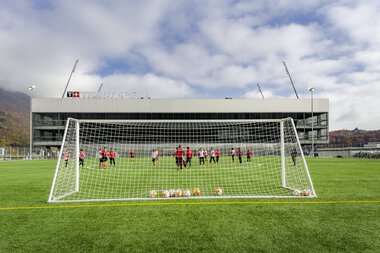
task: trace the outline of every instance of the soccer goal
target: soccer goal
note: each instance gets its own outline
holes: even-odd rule
[[[80,120],[69,118],[67,123],[48,202],[110,201],[119,200],[159,199],[212,198],[276,198],[299,197],[316,197],[312,182],[297,134],[293,120],[289,118],[277,120],[170,120]]]

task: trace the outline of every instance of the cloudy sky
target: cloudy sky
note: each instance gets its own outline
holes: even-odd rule
[[[380,0],[347,0],[337,1],[315,0],[261,0],[256,1],[188,0],[144,0],[134,1],[98,0],[88,1],[66,0],[0,0],[0,88],[27,93],[27,86],[37,85],[34,95],[40,97],[61,97],[75,61],[80,59],[69,86],[68,90],[96,91],[103,82],[102,92],[134,91],[155,98],[223,98],[227,96],[235,98],[262,98],[256,86],[259,82],[265,98],[296,98],[282,62],[286,61],[300,98],[310,98],[309,86],[315,87],[315,98],[328,98],[330,102],[330,129],[380,129]]]

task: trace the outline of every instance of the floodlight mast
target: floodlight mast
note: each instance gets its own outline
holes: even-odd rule
[[[99,89],[98,88],[98,92],[99,94],[102,88],[103,84],[104,83],[101,83]]]
[[[32,160],[32,149],[33,137],[32,120],[32,97],[33,97],[32,93],[33,91],[36,87],[37,86],[33,85],[27,88],[30,92],[30,127],[29,131],[30,136],[29,136],[30,138],[29,143],[30,141],[29,152],[29,160]]]
[[[74,64],[73,68],[71,72],[68,80],[64,91],[62,95],[62,98],[64,98],[66,92],[71,79],[73,73],[75,72],[77,65],[79,61],[79,59],[77,59]]]
[[[262,97],[262,99],[265,99],[260,86],[258,82],[257,85],[257,86]]]
[[[314,117],[313,113],[314,115],[314,110],[313,106],[314,108],[313,101],[313,94],[315,89],[312,87],[310,87],[309,90],[311,93],[311,152],[310,152],[312,157],[314,157],[314,118],[312,117]]]
[[[293,81],[289,71],[285,62],[283,60],[283,64],[285,68],[285,70],[287,74],[288,75],[292,85],[294,91],[297,98],[298,100],[299,98],[298,94],[297,92]]]

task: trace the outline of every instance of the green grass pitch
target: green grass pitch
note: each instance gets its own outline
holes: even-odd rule
[[[344,159],[329,159],[316,158],[307,160],[309,168],[318,197],[314,199],[238,199],[147,201],[46,204],[55,168],[56,161],[28,161],[0,162],[0,252],[380,252],[380,160]]]

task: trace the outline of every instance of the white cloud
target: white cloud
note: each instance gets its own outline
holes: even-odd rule
[[[197,78],[207,76],[212,71],[223,67],[228,61],[225,55],[213,55],[203,48],[195,44],[189,44],[179,44],[169,52],[164,49],[159,50],[155,47],[148,47],[142,50],[150,63],[156,70],[167,75],[188,80],[193,81]]]
[[[184,82],[158,76],[154,74],[147,74],[143,76],[129,75],[124,75],[117,74],[108,77],[104,79],[104,83],[103,90],[115,91],[132,92],[136,92],[139,94],[143,94],[150,97],[159,98],[188,98],[194,96],[195,92],[189,85]]]
[[[356,127],[362,128],[362,124],[368,129],[379,129],[379,123],[377,120],[380,116],[380,111],[376,109],[380,106],[377,98],[380,91],[380,86],[373,86],[372,84],[356,85],[347,84],[347,85],[339,90],[337,90],[333,93],[324,93],[320,95],[323,97],[330,97],[330,127],[333,129],[353,129]]]
[[[263,90],[261,87],[263,95],[261,95],[260,91],[258,89],[254,91],[250,91],[245,93],[243,96],[243,98],[246,98],[251,99],[256,98],[256,99],[264,97],[264,99],[273,98],[274,96],[273,92],[270,90]]]
[[[334,4],[327,9],[326,12],[327,19],[334,28],[339,31],[342,32],[350,39],[349,42],[358,43],[359,47],[363,42],[367,46],[379,46],[380,42],[380,36],[378,32],[380,25],[380,19],[379,15],[380,9],[380,3],[376,1],[349,1],[345,4]]]
[[[19,0],[3,2],[0,16],[0,87],[26,92],[26,88],[32,84],[37,84],[36,96],[61,97],[75,59],[80,58],[78,67],[73,76],[69,88],[84,91],[97,91],[101,82],[109,91],[136,91],[142,93],[148,92],[151,97],[171,98],[204,97],[225,97],[223,91],[233,87],[237,97],[262,98],[255,86],[259,82],[266,97],[294,97],[293,91],[281,61],[287,62],[300,97],[309,97],[308,86],[316,87],[316,97],[326,97],[330,99],[330,111],[331,129],[356,127],[369,129],[380,128],[380,118],[376,110],[369,116],[367,112],[378,106],[380,72],[380,54],[378,50],[380,43],[380,4],[372,0],[355,1],[351,0],[329,1],[325,0],[301,1],[274,0],[266,1],[153,1],[94,1],[83,3],[71,0],[60,0],[52,2]],[[346,117],[348,109],[356,117]],[[134,63],[140,65],[131,68]],[[254,91],[246,92],[253,87]]]
[[[306,26],[295,24],[289,24],[279,27],[272,27],[266,26],[255,29],[253,29],[248,25],[242,22],[238,22],[223,19],[219,20],[205,20],[202,24],[202,30],[205,35],[215,47],[221,51],[226,53],[236,61],[244,63],[274,55],[291,56],[289,57],[299,58],[317,54],[321,50],[320,45],[318,28],[314,25]]]

